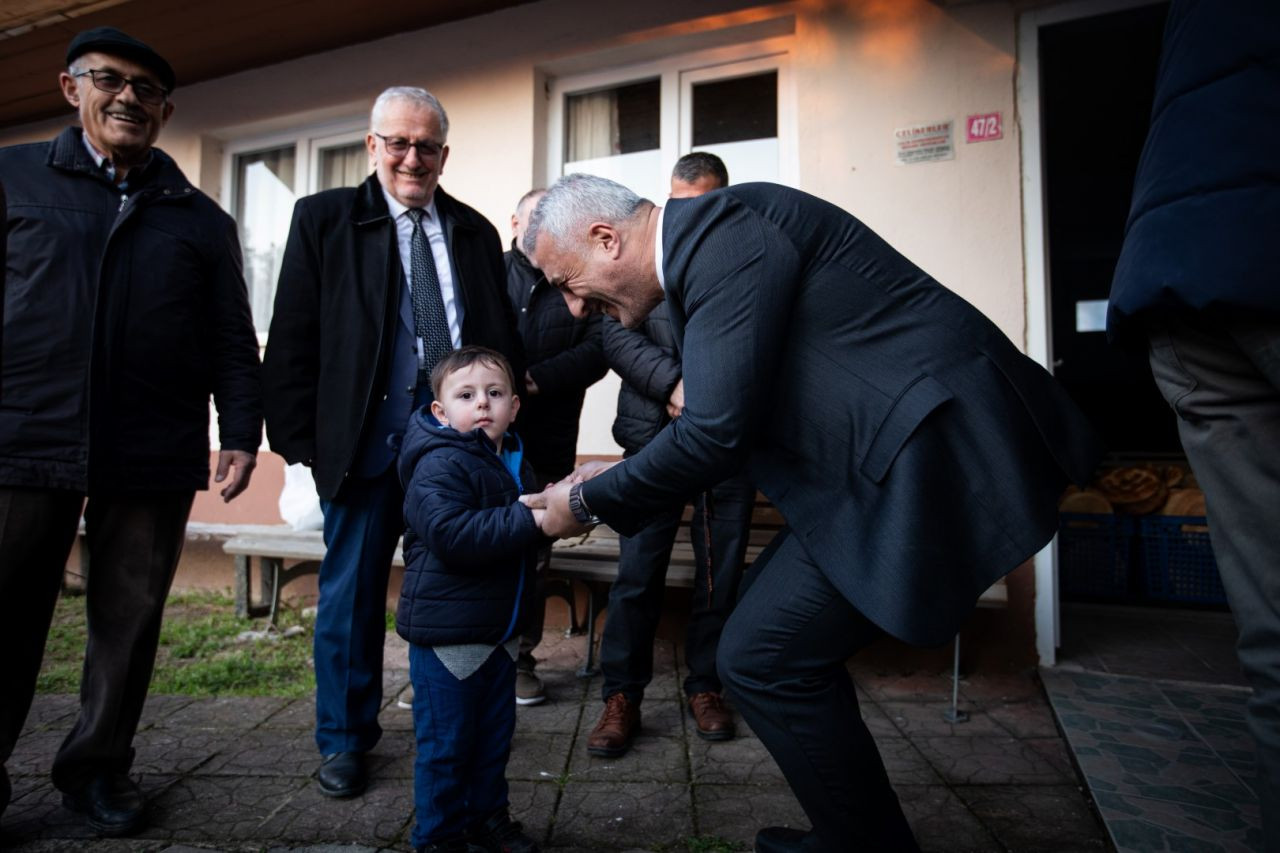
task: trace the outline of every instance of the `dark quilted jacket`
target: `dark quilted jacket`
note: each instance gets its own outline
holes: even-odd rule
[[[1150,129],[1139,163],[1126,236],[1112,285],[1108,323],[1112,338],[1127,338],[1130,330],[1141,332],[1144,324],[1132,320],[1145,312],[1226,309],[1273,317],[1280,316],[1280,293],[1275,274],[1280,264],[1280,240],[1275,239],[1280,216],[1280,62],[1280,3],[1270,0],[1174,0],[1167,19]]]
[[[476,643],[501,644],[521,629],[532,604],[537,545],[543,540],[529,509],[517,501],[521,488],[481,429],[466,434],[440,426],[425,407],[411,417],[398,462],[398,471],[406,492],[404,554],[406,568],[396,618],[397,633],[411,643],[428,646]],[[525,464],[521,477],[526,488],[532,486],[532,473]],[[505,442],[514,442],[519,455],[519,439],[509,435]]]
[[[674,338],[665,303],[660,303],[637,329],[627,329],[616,320],[606,317],[603,322],[603,339],[605,358],[609,366],[619,374],[623,382],[619,393],[616,418],[612,430],[615,439],[629,455],[644,447],[670,420],[666,412],[666,402],[682,375]]]

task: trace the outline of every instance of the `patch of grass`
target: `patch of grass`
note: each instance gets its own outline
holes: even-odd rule
[[[277,629],[256,640],[242,638],[244,631],[265,631],[268,621],[236,619],[233,600],[225,594],[197,592],[174,594],[167,601],[150,692],[157,694],[270,696],[297,697],[314,692],[311,621],[304,620],[299,609],[282,605],[277,617]],[[85,646],[85,598],[81,595],[63,595],[57,605],[36,690],[48,693],[78,693]],[[289,636],[283,634],[296,626],[303,628]]]

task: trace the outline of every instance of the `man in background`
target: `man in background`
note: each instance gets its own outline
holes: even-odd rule
[[[667,570],[685,506],[682,501],[659,513],[636,534],[619,537],[619,571],[610,591],[600,654],[604,710],[586,745],[590,754],[615,758],[628,750],[639,727],[643,694],[653,675],[653,645],[661,615]],[[688,672],[683,685],[697,735],[710,741],[730,740],[734,734],[733,716],[724,702],[715,663],[720,634],[736,600],[747,549],[755,489],[743,471],[694,497],[694,510],[689,529],[695,562],[694,585],[685,643],[685,660]],[[628,457],[639,451],[672,419],[680,416],[684,406],[684,386],[677,343],[664,302],[635,329],[626,329],[614,318],[604,320],[605,355],[610,366],[623,378],[613,432]],[[729,184],[727,169],[720,158],[708,152],[694,152],[679,158],[672,172],[670,198],[693,198]]]
[[[530,214],[545,190],[533,189],[520,198],[511,220],[513,238],[511,247],[504,255],[508,293],[514,310],[527,361],[520,414],[514,428],[523,441],[525,455],[536,473],[538,490],[568,475],[575,466],[580,417],[586,390],[607,372],[601,346],[601,317],[573,318],[562,296],[552,288],[520,249]],[[535,672],[536,662],[532,652],[541,640],[546,609],[542,576],[539,572],[537,602],[521,637],[516,680],[516,702],[525,706],[545,701],[545,688]],[[544,564],[550,553],[548,548],[541,554]]]

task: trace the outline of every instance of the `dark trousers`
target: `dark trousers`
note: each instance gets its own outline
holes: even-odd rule
[[[430,647],[409,645],[410,675],[414,690],[413,712],[417,750],[414,781],[416,823],[410,838],[415,848],[456,836],[494,812],[508,807],[508,788],[505,773],[515,726],[515,666],[504,648],[495,648],[482,666],[464,680],[457,679],[444,666]]]
[[[730,697],[778,764],[814,829],[805,849],[837,852],[851,850],[918,851],[871,735],[860,716],[854,685],[845,667],[847,658],[883,634],[834,588],[788,529],[777,537],[747,572],[743,594],[725,629],[719,646],[718,667]]]
[[[683,685],[687,695],[722,689],[715,663],[720,634],[736,602],[748,540],[756,489],[742,473],[716,486],[710,494],[697,497],[690,529],[696,566],[691,611],[686,633],[686,662],[688,673]],[[600,652],[603,699],[620,692],[638,704],[653,672],[653,643],[661,614],[666,574],[684,506],[678,506],[659,516],[634,536],[620,538],[618,576],[611,587]]]
[[[377,719],[382,703],[383,652],[386,630],[386,601],[391,562],[398,539],[404,531],[403,492],[393,466],[380,475],[368,479],[351,477],[332,501],[322,501],[326,553],[320,568],[314,646],[316,681],[316,742],[321,754],[369,751],[379,741],[382,731]]]
[[[1214,554],[1239,631],[1237,654],[1254,691],[1247,705],[1247,720],[1257,743],[1257,791],[1261,804],[1265,850],[1280,853],[1280,323],[1274,319],[1225,315],[1216,317],[1167,318],[1151,326],[1150,359],[1156,383],[1178,416],[1180,439],[1205,497]]]
[[[80,693],[80,714],[53,762],[53,781],[60,790],[74,791],[102,771],[127,771],[133,758],[132,742],[143,708],[154,664],[164,605],[185,539],[185,527],[194,496],[192,492],[91,497],[86,504],[83,494],[61,490],[0,488],[0,649],[0,696],[0,763],[11,754],[30,707],[46,639],[66,562],[75,538],[83,504],[90,565],[86,595],[88,639]]]

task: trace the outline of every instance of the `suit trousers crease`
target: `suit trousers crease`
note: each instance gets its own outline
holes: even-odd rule
[[[185,540],[185,528],[195,494],[191,491],[124,495],[94,495],[85,504],[86,541],[92,565],[86,589],[87,641],[80,693],[80,714],[54,760],[52,774],[55,785],[63,791],[77,790],[102,771],[127,772],[133,757],[132,743],[143,709],[153,669],[165,603]],[[4,533],[2,573],[26,569],[39,577],[46,600],[29,604],[43,628],[27,622],[24,629],[41,635],[41,646],[33,657],[36,671],[67,556],[74,541],[83,495],[43,490],[11,490],[5,499],[12,508],[16,493],[24,492],[17,502],[56,507],[56,513],[44,516],[43,525]],[[43,539],[55,544],[41,547],[40,565],[15,566],[10,556],[12,545],[22,539]],[[34,676],[21,687],[16,696],[25,718],[34,685]],[[13,722],[6,710],[6,738]],[[31,668],[31,657],[19,666]]]
[[[392,559],[397,543],[404,530],[403,511],[404,494],[393,465],[374,478],[351,477],[332,501],[322,501],[326,553],[320,565],[314,647],[316,678],[316,744],[322,756],[340,752],[367,752],[375,746],[383,732],[377,720],[382,701],[383,652],[386,632],[386,600]]]
[[[1213,552],[1239,632],[1237,651],[1243,669],[1254,690],[1246,709],[1248,725],[1257,742],[1258,781],[1266,851],[1280,851],[1280,534],[1280,325],[1280,320],[1229,315],[1161,318],[1149,324],[1150,360],[1156,384],[1177,415],[1180,438],[1205,497]]]
[[[861,718],[854,684],[845,666],[848,658],[883,634],[842,597],[788,529],[780,533],[748,571],[741,598],[729,620],[720,645],[718,663],[728,694],[779,766],[812,825],[813,835],[806,849],[912,851],[918,849],[869,730]]]

